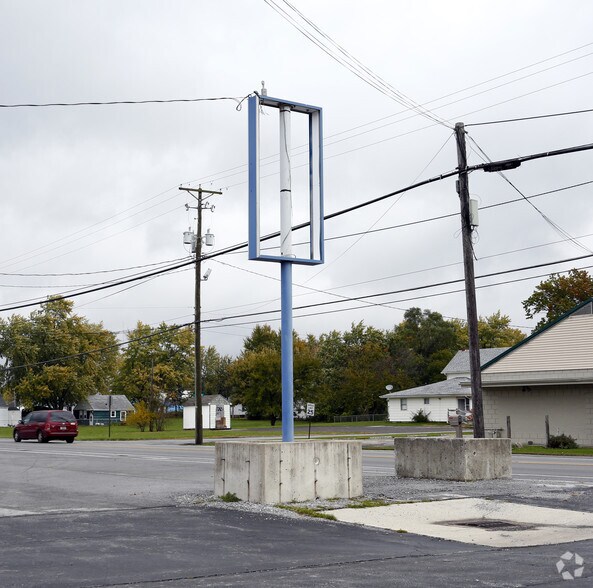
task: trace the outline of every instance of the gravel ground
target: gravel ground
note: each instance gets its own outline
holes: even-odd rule
[[[357,499],[318,500],[292,504],[288,506],[311,508],[315,510],[326,510],[349,507],[358,504],[364,500],[374,500],[386,503],[444,500],[465,497],[476,497],[502,500],[538,506],[593,512],[593,487],[577,484],[551,484],[530,482],[519,480],[488,480],[473,482],[459,482],[436,480],[412,479],[407,478],[399,479],[393,476],[368,477],[364,481],[364,496]],[[206,506],[294,518],[302,516],[290,510],[272,505],[266,505],[244,502],[225,502],[211,493],[189,494],[176,497],[176,505],[181,506]]]

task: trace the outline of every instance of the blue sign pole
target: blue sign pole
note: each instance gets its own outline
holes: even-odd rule
[[[292,442],[294,438],[294,431],[293,398],[294,394],[293,385],[293,330],[292,287],[292,262],[284,260],[281,264],[281,359],[282,407],[282,442]]]

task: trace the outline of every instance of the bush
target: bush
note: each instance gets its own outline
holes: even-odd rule
[[[146,428],[150,424],[151,420],[151,414],[145,402],[141,401],[135,404],[135,411],[132,413],[128,413],[127,417],[126,422],[130,426],[139,428],[141,432],[144,432]]]
[[[573,437],[569,435],[561,434],[556,436],[552,435],[549,437],[548,446],[549,448],[568,449],[574,449],[578,448],[578,445]]]
[[[430,421],[429,417],[430,413],[426,413],[422,410],[424,409],[419,409],[417,412],[413,413],[412,420],[413,422],[420,423],[425,423],[430,422]]]

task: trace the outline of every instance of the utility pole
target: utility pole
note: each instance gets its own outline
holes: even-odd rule
[[[223,192],[203,189],[200,187],[196,189],[181,187],[179,189],[184,190],[192,194],[197,201],[197,207],[191,207],[186,204],[186,209],[195,208],[197,211],[197,229],[195,241],[195,297],[194,320],[194,354],[195,356],[194,367],[195,417],[195,445],[203,445],[203,434],[201,375],[202,368],[201,353],[201,283],[202,279],[201,272],[202,248],[202,209],[213,209],[215,207],[203,201],[211,195],[221,195]],[[206,243],[211,246],[214,243]],[[207,193],[206,198],[202,196]]]
[[[482,394],[481,369],[478,329],[478,320],[475,291],[475,279],[473,259],[472,232],[472,227],[470,215],[470,204],[467,160],[464,123],[456,123],[455,130],[457,147],[459,178],[457,182],[457,189],[460,199],[462,236],[465,282],[467,317],[469,340],[470,374],[472,393],[474,438],[485,438]]]

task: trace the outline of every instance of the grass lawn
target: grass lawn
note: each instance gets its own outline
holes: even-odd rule
[[[79,426],[79,434],[76,440],[136,440],[159,439],[194,439],[194,430],[184,430],[182,416],[167,418],[164,431],[153,432],[147,431],[141,432],[138,428],[113,422],[110,432],[108,426]],[[204,430],[204,439],[211,439],[229,437],[272,436],[276,435],[281,436],[281,424],[276,425],[276,431],[260,430],[269,428],[269,421],[249,421],[242,419],[233,419],[231,430]],[[11,438],[13,431],[12,427],[0,427],[0,438]]]
[[[167,418],[165,430],[157,432],[141,431],[137,428],[115,422],[111,426],[110,436],[108,426],[80,426],[77,440],[135,440],[158,439],[194,439],[194,430],[183,430],[183,421],[181,416]],[[206,441],[219,438],[240,437],[281,437],[282,433],[281,421],[277,421],[276,427],[271,427],[269,420],[258,420],[232,419],[232,430],[204,430],[204,437]],[[363,421],[337,423],[313,422],[311,429],[312,435],[319,427],[330,428],[344,426],[389,426],[394,428],[394,434],[397,428],[413,425],[417,423],[394,423],[383,421]],[[308,423],[303,421],[295,421],[295,434],[305,434],[308,430]],[[14,429],[10,427],[0,427],[0,438],[10,438]],[[440,423],[423,423],[428,426]]]
[[[548,455],[571,456],[593,456],[593,448],[589,447],[586,447],[574,449],[555,449],[539,446],[531,445],[533,446],[513,447],[512,454],[525,454]]]

